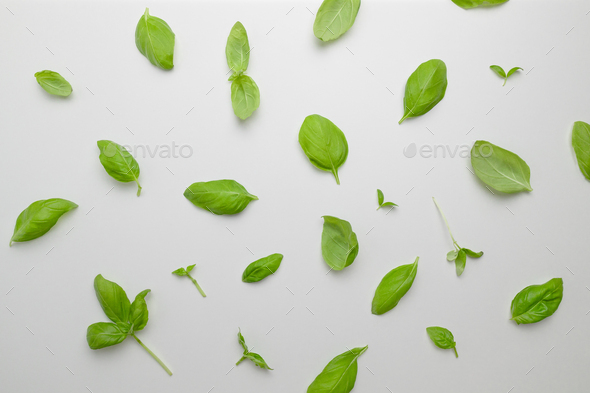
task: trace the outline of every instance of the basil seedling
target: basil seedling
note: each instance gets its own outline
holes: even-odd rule
[[[399,205],[392,202],[384,202],[384,196],[383,192],[379,189],[377,189],[378,203],[379,207],[375,210],[378,210],[383,207],[390,206],[394,207]]]
[[[505,72],[500,66],[496,65],[491,65],[490,68],[491,69],[499,76],[503,78],[504,80],[503,86],[505,85],[508,78],[509,77],[514,73],[519,70],[524,70],[520,67],[515,67],[509,70],[507,74]]]
[[[392,270],[383,277],[376,290],[372,303],[372,313],[376,315],[381,315],[389,311],[395,307],[411,287],[416,276],[419,258],[417,257],[414,263],[400,266]]]
[[[175,35],[168,24],[162,19],[149,15],[149,8],[146,8],[145,12],[138,22],[135,32],[135,41],[137,49],[154,65],[160,68],[167,70],[172,69],[174,65],[173,61],[175,41]]]
[[[240,329],[238,333],[238,338],[239,342],[243,349],[243,355],[235,365],[239,365],[243,361],[247,359],[251,360],[255,365],[263,369],[272,370],[265,361],[259,354],[249,351],[248,347],[242,334]]]
[[[249,264],[243,273],[242,277],[242,281],[248,283],[258,282],[272,274],[274,274],[279,268],[283,258],[282,254],[275,253],[263,258],[257,260]]]
[[[202,296],[202,297],[206,297],[206,295],[203,290],[197,282],[190,274],[190,273],[194,268],[197,265],[195,264],[188,266],[186,269],[182,267],[172,272],[172,274],[174,274],[178,276],[185,276],[189,278],[193,283],[196,287]]]
[[[504,3],[509,0],[452,0],[455,4],[464,9],[469,9],[479,7],[487,7],[499,5]]]
[[[72,88],[69,82],[65,79],[58,73],[53,71],[48,70],[44,70],[39,72],[35,73],[35,77],[40,86],[47,92],[51,94],[65,97],[69,96],[72,92]]]
[[[572,145],[575,153],[579,168],[587,180],[590,180],[590,124],[580,121],[574,123],[572,135]]]
[[[137,196],[140,196],[142,188],[139,183],[138,179],[140,172],[139,165],[132,155],[122,146],[114,142],[107,140],[101,140],[97,142],[97,144],[100,151],[99,158],[101,163],[109,175],[120,182],[136,182],[138,187]]]
[[[139,293],[131,304],[124,290],[117,284],[105,279],[99,273],[94,280],[94,286],[95,292],[101,307],[107,316],[112,322],[100,322],[90,325],[87,330],[87,341],[90,348],[94,350],[103,348],[121,343],[130,335],[159,363],[171,377],[172,373],[168,367],[137,337],[135,333],[143,329],[146,325],[148,321],[148,311],[145,297],[151,290],[147,289]]]
[[[207,210],[216,215],[232,214],[236,214],[244,210],[249,203],[254,200],[258,200],[258,197],[249,193],[241,184],[233,180],[218,180],[206,182],[197,182],[192,184],[185,190],[184,195],[194,205]]]
[[[324,0],[317,12],[313,27],[314,35],[319,39],[323,41],[329,41],[334,40],[341,36],[353,26],[361,4],[361,0]]]
[[[447,69],[446,64],[441,60],[433,59],[423,63],[411,74],[406,83],[404,99],[404,114],[398,123],[400,124],[407,118],[417,117],[425,114],[432,109],[444,98],[447,86]]]
[[[563,297],[563,280],[560,278],[554,278],[543,284],[539,285],[532,285],[525,288],[516,295],[511,304],[512,319],[518,324],[528,324],[538,322],[554,314],[561,302]]]
[[[334,270],[341,270],[353,263],[359,251],[359,246],[356,234],[352,230],[352,228],[349,222],[332,216],[323,216],[324,220],[321,242],[322,254],[323,258],[330,268]]]
[[[434,344],[438,347],[442,349],[453,349],[457,359],[458,355],[456,348],[456,343],[453,335],[448,329],[441,327],[434,326],[426,328],[427,333],[430,338]]]
[[[326,366],[310,385],[307,390],[307,393],[348,393],[353,390],[356,380],[358,369],[358,359],[368,348],[368,346],[351,349],[333,358]]]

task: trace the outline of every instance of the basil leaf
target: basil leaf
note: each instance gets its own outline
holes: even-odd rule
[[[231,87],[231,95],[232,105],[235,115],[244,120],[252,115],[252,113],[260,106],[260,93],[257,85],[252,78],[246,75],[240,75],[234,78]]]
[[[505,79],[507,77],[504,71],[500,66],[496,65],[491,65],[490,68],[491,69],[499,76]]]
[[[327,42],[338,38],[352,27],[357,15],[361,4],[361,0],[324,0],[317,12],[313,27],[314,35],[321,40]]]
[[[187,266],[186,270],[187,274],[189,273],[195,268],[196,264],[191,265]]]
[[[508,78],[509,77],[518,70],[523,70],[523,68],[519,67],[515,67],[511,69],[510,68],[509,72],[508,72],[506,77]]]
[[[461,276],[465,268],[466,264],[466,253],[464,249],[460,249],[458,253],[457,257],[455,261],[456,268],[456,272],[457,276]]]
[[[413,284],[417,271],[419,257],[417,257],[414,263],[400,266],[392,270],[384,276],[376,289],[372,304],[372,313],[376,315],[381,315],[393,309],[398,304],[402,297],[406,294]]]
[[[147,325],[149,315],[146,301],[145,300],[145,296],[152,290],[146,289],[138,294],[133,302],[130,307],[129,320],[133,327],[134,331],[138,331],[143,329]]]
[[[248,283],[258,282],[263,279],[276,272],[280,265],[283,258],[282,254],[275,253],[268,256],[260,259],[251,263],[247,267],[244,271],[242,277],[242,281]]]
[[[207,210],[216,215],[232,214],[236,214],[244,210],[249,203],[253,200],[258,200],[258,197],[249,193],[241,184],[233,180],[218,180],[206,182],[197,182],[192,184],[185,190],[184,195],[194,205]]]
[[[368,349],[368,345],[364,347],[359,347],[348,350],[332,359],[323,370],[308,387],[307,393],[348,393],[353,390],[356,380],[358,368],[357,359]]]
[[[90,325],[87,329],[87,341],[90,348],[94,350],[99,349],[118,344],[125,340],[129,334],[116,324],[108,322],[99,322]]]
[[[461,249],[466,253],[466,255],[472,258],[479,258],[483,255],[483,251],[477,252],[475,252],[469,249],[465,248]]]
[[[139,165],[132,155],[122,146],[114,142],[107,140],[101,140],[96,142],[100,151],[99,159],[108,174],[115,179],[121,182],[136,182],[138,187],[137,196],[140,195],[142,188],[139,183],[138,179],[140,172]]]
[[[248,351],[248,347],[246,344],[244,336],[241,334],[241,330],[239,328],[238,336],[239,342],[242,347],[243,347],[244,351],[244,353],[247,353]]]
[[[454,3],[462,8],[467,9],[479,7],[486,7],[499,5],[504,3],[509,0],[452,0]]]
[[[185,269],[186,268],[179,268],[171,273],[180,276],[186,276],[191,280],[198,290],[202,296],[202,297],[206,297],[205,293],[198,283],[190,274],[190,273],[196,265],[194,264],[189,266]]]
[[[352,230],[350,223],[344,220],[331,216],[323,216],[324,220],[321,243],[323,258],[330,268],[336,270],[341,270],[353,263],[359,251],[357,236]]]
[[[479,179],[489,186],[501,192],[508,193],[513,193],[523,191],[532,191],[530,180],[530,167],[518,155],[486,141],[477,140],[471,150],[471,163],[475,173]]]
[[[238,21],[234,25],[231,30],[226,45],[226,57],[228,66],[235,73],[240,73],[246,70],[248,66],[250,49],[247,33],[242,23]]]
[[[447,261],[451,262],[456,260],[456,259],[458,255],[458,251],[456,250],[452,250],[447,253]]]
[[[171,273],[179,276],[186,276],[187,274],[187,273],[186,269],[181,267],[182,268],[177,269]]]
[[[94,284],[95,293],[104,312],[109,319],[114,322],[126,322],[129,320],[130,302],[124,290],[117,284],[106,279],[100,274],[95,277]]]
[[[168,70],[174,67],[173,61],[175,41],[175,35],[168,24],[162,19],[149,15],[149,8],[146,8],[145,12],[138,22],[135,33],[135,42],[138,50],[154,65],[160,68]]]
[[[67,200],[58,198],[51,198],[53,199],[41,200],[34,202],[21,212],[17,219],[12,237],[9,244],[11,246],[13,242],[23,242],[32,240],[38,238],[48,232],[57,222],[61,216],[79,205]]]
[[[247,359],[251,360],[255,365],[263,369],[274,370],[270,368],[263,358],[257,353],[249,352],[248,347],[242,334],[240,329],[238,335],[238,339],[240,344],[244,350],[243,355],[240,359],[235,365],[239,365],[243,361]]]
[[[72,92],[72,88],[69,82],[65,79],[58,73],[53,71],[48,70],[44,70],[38,72],[34,75],[37,81],[42,88],[47,92],[51,94],[65,97],[69,96]]]
[[[557,309],[563,298],[563,280],[560,278],[554,278],[543,284],[539,285],[532,285],[525,288],[516,295],[512,302],[511,307],[512,319],[518,324],[528,324],[538,322],[552,315]]]
[[[344,134],[336,125],[326,118],[319,115],[311,115],[306,117],[301,127],[299,134],[299,142],[304,152],[312,164],[319,169],[325,171],[332,172],[338,185],[339,184],[338,169],[346,160],[348,155],[348,146],[346,138]]]
[[[436,346],[442,349],[453,349],[457,358],[458,358],[458,354],[456,348],[456,343],[453,335],[448,329],[441,327],[434,326],[426,328],[427,333],[430,338]]]
[[[580,121],[574,123],[572,134],[572,143],[578,164],[581,171],[587,180],[590,180],[590,124]]]
[[[404,114],[398,123],[400,124],[407,118],[416,117],[426,114],[444,98],[447,86],[447,71],[446,64],[441,60],[433,59],[421,64],[411,75],[406,83],[404,101]]]

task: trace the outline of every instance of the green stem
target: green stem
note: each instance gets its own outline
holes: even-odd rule
[[[444,220],[446,226],[449,232],[451,238],[453,242],[454,247],[460,249],[460,247],[454,238],[447,220],[442,210],[434,197],[432,198],[440,213]]]
[[[137,179],[134,181],[136,182],[138,187],[137,196],[139,197],[141,193],[142,188],[139,183]]]
[[[335,178],[338,185],[340,185],[340,182],[337,170],[336,169],[332,169],[332,172]]]
[[[456,348],[457,347],[453,347],[454,353],[455,351],[456,358],[458,358],[458,354]]]
[[[242,362],[242,361],[246,359],[246,357],[244,356],[235,364],[238,365]]]
[[[203,290],[194,278],[187,272],[187,276],[190,278],[193,283],[197,288],[202,296],[205,297],[206,297],[206,295]]]
[[[408,117],[410,113],[406,113],[408,114],[404,114],[404,116],[399,120],[398,124],[402,124],[403,121]]]
[[[504,80],[504,82],[502,86],[505,86],[507,80],[507,76]]]
[[[141,346],[158,362],[170,376],[172,376],[172,372],[171,371],[148,347],[144,345],[140,339],[133,333],[132,335]]]

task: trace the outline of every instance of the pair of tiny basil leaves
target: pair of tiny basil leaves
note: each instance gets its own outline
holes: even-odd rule
[[[247,359],[252,361],[256,366],[262,369],[272,370],[265,361],[259,354],[251,352],[246,344],[245,339],[241,333],[240,329],[238,333],[238,338],[239,342],[243,349],[243,355],[238,361],[235,365],[239,365],[243,361]]]
[[[491,69],[499,76],[505,79],[504,80],[503,87],[506,83],[508,78],[517,71],[520,70],[524,70],[520,67],[515,67],[511,69],[506,74],[505,71],[500,66],[496,65],[491,65],[490,68]]]
[[[385,202],[384,200],[384,196],[383,192],[379,189],[377,189],[378,203],[378,208],[375,210],[378,210],[383,207],[393,206],[392,207],[392,208],[398,206],[398,205],[392,202]]]
[[[179,276],[185,276],[189,278],[196,287],[202,296],[202,297],[206,297],[205,293],[198,283],[190,274],[190,273],[194,268],[197,265],[195,264],[191,265],[190,265],[186,268],[182,267],[173,271],[172,274]]]
[[[323,370],[314,380],[307,389],[307,393],[348,393],[352,391],[355,385],[358,369],[358,359],[368,348],[368,346],[351,349],[335,357],[327,364]]]

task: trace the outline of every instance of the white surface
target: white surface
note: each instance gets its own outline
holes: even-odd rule
[[[0,65],[1,183],[3,188],[0,260],[0,382],[2,392],[210,392],[303,392],[331,358],[352,346],[370,346],[360,359],[356,392],[472,392],[586,392],[590,383],[590,340],[588,336],[590,300],[589,185],[577,167],[570,144],[571,125],[577,120],[590,121],[589,1],[513,1],[493,9],[466,11],[442,1],[364,1],[354,27],[338,41],[323,45],[312,35],[312,21],[320,2],[6,2],[0,10]],[[92,280],[98,272],[122,285],[130,297],[148,287],[149,324],[138,336],[174,370],[171,378],[132,339],[112,348],[92,352],[85,343],[86,326],[106,319],[93,293]],[[408,145],[469,145],[483,138],[519,154],[532,167],[532,194],[492,195],[468,170],[468,158],[405,158],[401,151]],[[348,160],[340,170],[341,186],[307,162],[296,139],[303,118],[314,112],[330,118],[345,132],[350,148]],[[243,123],[233,115],[224,49],[228,33],[237,19],[245,25],[253,48],[248,72],[261,88],[261,107]],[[111,180],[99,163],[96,140],[108,138],[127,145],[189,144],[195,152],[191,158],[139,158],[143,194],[135,197],[136,186]],[[418,64],[431,58],[442,58],[448,66],[449,87],[445,98],[428,115],[399,124],[405,81]],[[238,216],[214,216],[191,205],[181,194],[191,182],[234,178],[259,198]],[[509,320],[510,301],[522,288],[563,276],[565,297],[556,315],[536,325],[518,326]],[[145,7],[168,22],[176,34],[175,68],[169,73],[155,68],[134,47],[134,28]],[[42,238],[7,248],[16,218],[32,201],[61,196],[80,205]],[[321,215],[333,215],[349,220],[359,237],[360,253],[352,267],[330,274],[320,255]],[[422,257],[413,287],[394,310],[378,318],[369,312],[374,289],[386,271]],[[439,200],[461,245],[486,252],[481,260],[469,260],[462,278],[444,258],[452,243],[430,197]],[[254,286],[241,283],[241,273],[249,262],[276,251],[286,255],[278,274]],[[71,82],[75,92],[66,100],[47,95],[32,76],[43,68],[58,71]],[[248,341],[276,370],[267,373],[246,362],[232,369],[241,354],[236,335],[239,325]],[[445,326],[454,332],[460,357],[434,347],[424,329],[430,325]],[[169,274],[173,270],[196,262],[195,276],[209,296],[204,300],[188,280]],[[488,67],[493,64],[524,67],[505,85]],[[390,213],[376,210],[376,187],[401,206]]]

